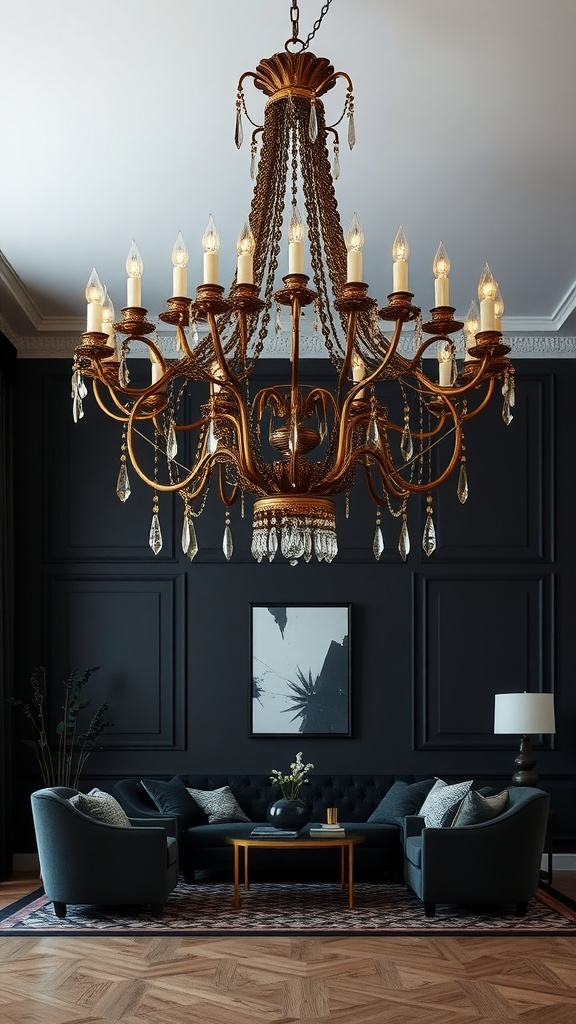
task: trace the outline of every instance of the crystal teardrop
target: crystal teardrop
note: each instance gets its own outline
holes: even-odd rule
[[[310,112],[308,130],[309,138],[310,142],[314,143],[318,136],[318,129],[316,105],[313,99],[310,106]]]
[[[156,554],[157,556],[162,548],[162,535],[160,525],[159,517],[157,513],[154,513],[152,517],[149,538],[149,544],[155,556]]]
[[[255,180],[256,176],[257,162],[257,150],[255,146],[251,149],[250,174],[251,180]]]
[[[123,352],[119,364],[119,383],[121,387],[128,387],[130,381],[130,377],[126,359],[125,354]]]
[[[210,455],[216,452],[218,444],[218,440],[215,433],[213,420],[211,418],[209,426],[207,441],[207,449]]]
[[[78,420],[82,418],[84,414],[82,401],[77,391],[73,399],[73,420],[76,424]]]
[[[356,142],[355,126],[354,119],[354,115],[352,110],[349,115],[348,126],[348,143],[350,150],[352,150]]]
[[[186,514],[184,516],[181,540],[181,544],[183,553],[187,554],[190,541],[190,525],[189,520]]]
[[[238,106],[236,114],[235,135],[235,144],[238,150],[242,145],[244,135],[243,134],[243,127],[242,123],[241,110],[239,106]]]
[[[271,527],[268,535],[267,548],[268,557],[270,562],[272,562],[276,554],[278,547],[278,535],[277,530],[273,527]]]
[[[374,535],[373,544],[373,550],[374,556],[377,561],[379,560],[384,550],[384,542],[382,532],[380,526],[376,526]]]
[[[462,462],[461,464],[457,487],[457,494],[458,498],[463,505],[466,501],[469,493],[467,476],[466,463]]]
[[[410,551],[410,542],[407,524],[406,520],[404,520],[402,526],[398,546],[398,550],[404,562],[407,558]]]
[[[509,386],[508,395],[508,401],[511,408],[513,408],[515,404],[515,389],[513,381],[511,381]]]
[[[190,517],[188,521],[189,523],[189,541],[186,553],[189,559],[193,560],[199,549],[194,523],[192,518]]]
[[[83,376],[79,373],[78,384],[78,396],[82,399],[86,398],[88,393],[84,380]],[[509,404],[513,404],[512,400]]]
[[[367,444],[374,447],[378,445],[379,441],[379,432],[376,418],[372,415],[367,429],[366,440]]]
[[[436,536],[434,524],[432,516],[428,513],[425,524],[422,543],[424,551],[428,557],[433,553],[436,548]]]
[[[413,445],[411,433],[408,424],[406,424],[403,430],[401,442],[401,451],[404,461],[408,462],[413,456]]]
[[[333,170],[333,176],[334,180],[338,180],[340,176],[340,168],[339,151],[336,146],[334,151]]]
[[[178,452],[177,440],[175,426],[174,422],[172,421],[169,428],[167,440],[167,448],[166,453],[169,460],[175,459]]]
[[[502,412],[502,418],[506,426],[511,424],[513,417],[511,410],[510,402],[508,396],[504,400]]]
[[[126,464],[123,460],[121,464],[117,481],[116,490],[117,495],[120,501],[124,502],[129,498],[131,491],[127,468]]]
[[[309,527],[304,530],[304,559],[306,563],[310,562],[312,555],[312,550],[313,546],[312,539],[312,533]]]
[[[232,533],[229,525],[227,524],[224,531],[223,542],[222,548],[225,556],[228,561],[231,559],[233,552],[233,544]]]

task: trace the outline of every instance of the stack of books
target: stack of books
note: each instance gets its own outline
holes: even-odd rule
[[[321,837],[338,837],[345,836],[345,830],[343,826],[336,824],[327,824],[323,823],[318,825],[314,824],[310,827],[310,836],[314,838]]]
[[[300,834],[299,830],[293,830],[277,828],[270,826],[257,826],[250,834],[250,838],[269,839],[280,839],[295,838]]]

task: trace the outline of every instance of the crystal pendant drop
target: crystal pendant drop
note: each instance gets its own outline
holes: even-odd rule
[[[272,562],[276,554],[278,547],[278,535],[277,530],[273,527],[271,527],[268,535],[267,548],[267,552],[269,561]]]
[[[408,424],[406,424],[403,430],[401,442],[401,452],[405,462],[407,462],[413,458],[413,445],[411,433]]]
[[[379,432],[376,418],[372,415],[367,430],[366,439],[366,443],[371,446],[376,447],[379,442]]]
[[[461,464],[457,487],[457,494],[458,498],[463,505],[466,501],[469,493],[467,476],[466,463],[462,462]]]
[[[189,559],[193,560],[199,549],[194,523],[191,517],[188,519],[189,527],[189,541],[186,553]]]
[[[228,562],[231,558],[233,553],[233,541],[232,534],[230,526],[227,523],[226,525],[223,538],[223,544],[222,546],[225,557]]]
[[[313,544],[312,537],[312,533],[311,528],[307,527],[304,532],[304,559],[306,563],[310,562],[312,556]]]
[[[348,126],[348,143],[350,150],[352,150],[356,142],[355,126],[354,119],[354,114],[352,110],[349,115]]]
[[[119,363],[119,383],[121,387],[128,387],[130,380],[130,376],[127,364],[125,352],[123,350]]]
[[[316,106],[315,101],[312,99],[310,107],[310,112],[308,129],[308,133],[310,142],[314,143],[318,136],[318,128]]]
[[[398,546],[398,550],[404,562],[407,558],[410,551],[410,541],[406,519],[404,520],[402,526]]]
[[[158,555],[162,548],[162,535],[160,525],[159,517],[157,513],[154,513],[152,517],[149,538],[149,544],[155,556]]]
[[[120,501],[124,502],[129,498],[131,491],[127,468],[126,464],[123,460],[121,464],[117,481],[116,490],[117,495]]]
[[[253,144],[251,148],[250,173],[251,180],[255,180],[256,176],[257,160],[257,149],[256,144]]]
[[[83,407],[83,403],[77,390],[73,397],[73,419],[74,423],[77,423],[79,419],[83,418],[84,414]]]
[[[213,420],[211,418],[209,426],[207,441],[207,449],[210,455],[216,452],[218,444],[218,440],[215,433]]]
[[[384,542],[381,528],[378,524],[375,529],[374,537],[373,542],[373,550],[374,556],[377,561],[379,560],[384,550]]]
[[[235,130],[235,144],[238,150],[242,145],[244,135],[243,134],[243,127],[242,123],[241,110],[239,105],[237,108]]]
[[[88,393],[82,374],[78,374],[78,394],[81,399],[85,399]],[[510,396],[510,404],[513,405],[514,403]],[[513,388],[510,393],[512,396],[513,392]]]
[[[502,410],[502,418],[505,425],[510,425],[513,419],[513,415],[511,411],[511,407],[510,402],[508,397],[505,397]]]
[[[334,180],[338,180],[340,176],[340,169],[339,150],[338,146],[335,146],[334,151],[333,170],[333,174]]]
[[[183,553],[187,554],[190,541],[190,522],[186,513],[184,516],[181,540],[181,544]]]
[[[436,548],[436,536],[434,524],[432,516],[428,513],[425,524],[422,543],[424,551],[428,557],[433,553]]]
[[[169,428],[167,440],[167,448],[166,453],[169,460],[172,460],[176,458],[178,451],[176,432],[174,422],[172,421]]]

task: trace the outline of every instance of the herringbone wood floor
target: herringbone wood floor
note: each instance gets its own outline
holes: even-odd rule
[[[325,1021],[343,1024],[476,1024],[488,1021],[516,1021],[525,1024],[574,1024],[576,1020],[576,937],[489,937],[303,938],[296,935],[278,938],[192,938],[162,937],[26,938],[6,936],[0,939],[0,1021],[5,1024],[148,1024],[288,1024],[292,1021]],[[38,885],[37,877],[25,876],[0,884],[0,907],[8,904]],[[572,896],[576,895],[576,874],[556,873],[553,884]]]

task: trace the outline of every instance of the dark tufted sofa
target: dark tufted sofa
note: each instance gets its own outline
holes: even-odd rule
[[[345,827],[347,835],[364,835],[365,841],[354,851],[357,874],[370,873],[385,881],[397,880],[402,877],[402,829],[400,825],[369,823],[368,819],[395,780],[401,780],[410,783],[423,778],[410,775],[331,774],[310,776],[310,783],[302,788],[300,795],[310,809],[309,823],[326,821],[326,807],[338,807],[339,820]],[[268,775],[236,774],[181,774],[180,778],[185,786],[201,790],[212,790],[228,785],[250,821],[218,824],[201,824],[178,830],[181,867],[187,880],[193,881],[195,871],[205,869],[232,871],[232,848],[225,841],[225,836],[248,836],[256,823],[267,823],[267,809],[281,794],[278,787],[272,786]],[[329,849],[325,851],[253,850],[250,859],[252,872],[272,870],[276,873],[285,870],[336,870],[339,860],[339,849]],[[114,795],[130,817],[159,816],[159,811],[139,780],[123,779],[114,786]]]

